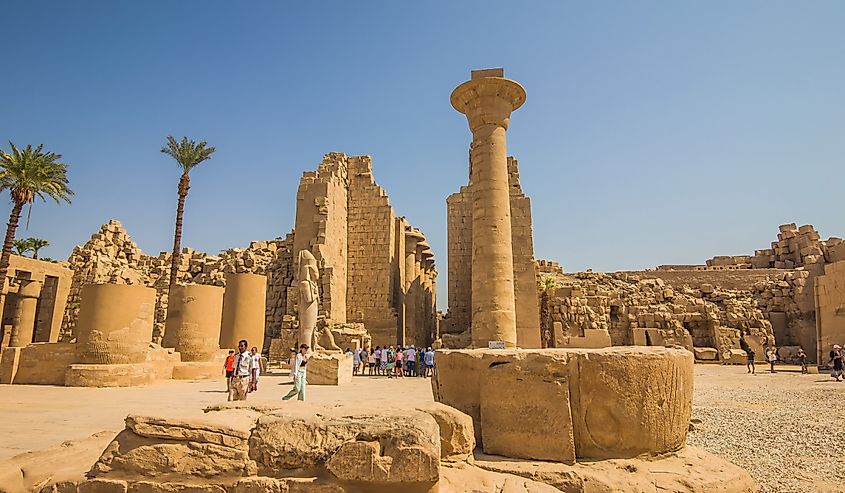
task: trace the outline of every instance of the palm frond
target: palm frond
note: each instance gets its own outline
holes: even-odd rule
[[[185,174],[189,173],[194,167],[211,158],[211,156],[217,149],[209,146],[205,140],[198,143],[185,137],[178,141],[172,136],[168,134],[166,145],[161,148],[161,152],[174,158],[180,166]]]
[[[37,197],[45,201],[49,198],[60,204],[62,202],[71,203],[70,197],[75,193],[68,187],[67,164],[60,162],[61,155],[51,152],[44,152],[43,144],[36,147],[29,145],[22,149],[10,142],[10,153],[0,149],[0,191],[9,190],[14,200],[23,204],[30,203]]]

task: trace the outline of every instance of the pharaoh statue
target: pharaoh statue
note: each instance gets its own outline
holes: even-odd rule
[[[307,344],[312,345],[314,333],[317,324],[319,301],[318,281],[319,273],[315,257],[307,250],[300,250],[298,257],[297,284],[299,291],[299,303],[298,307],[299,325],[299,344]]]

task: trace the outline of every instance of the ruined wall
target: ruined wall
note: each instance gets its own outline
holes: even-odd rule
[[[349,171],[350,177],[348,227],[348,268],[347,321],[364,323],[376,344],[395,343],[397,335],[397,315],[394,303],[394,288],[402,280],[397,278],[395,266],[397,243],[395,215],[384,190],[375,183],[372,172],[372,161],[369,156],[349,157]]]
[[[815,278],[815,285],[816,327],[818,343],[816,350],[818,361],[822,363],[827,363],[829,359],[829,352],[834,344],[843,344],[845,340],[845,261],[839,261],[825,266],[825,275]]]
[[[310,250],[317,260],[320,273],[320,310],[327,318],[342,324],[347,318],[347,252],[349,185],[348,157],[341,153],[330,153],[325,155],[317,170],[306,172],[302,176],[297,194],[293,253],[294,259],[300,250]],[[295,303],[289,303],[288,313],[295,313]]]
[[[508,157],[514,273],[514,279],[517,331],[521,340],[517,342],[524,347],[540,347],[539,308],[536,287],[537,272],[534,258],[532,221],[530,199],[523,194],[519,180],[518,161],[512,157]],[[471,308],[472,262],[472,201],[470,184],[447,198],[448,266],[448,312],[442,323],[441,330],[445,333],[458,334],[470,328],[472,320]]]
[[[85,245],[75,247],[68,261],[68,265],[73,273],[62,325],[61,340],[68,341],[74,339],[82,286],[102,283],[140,285],[156,288],[157,293],[155,323],[155,336],[160,337],[163,332],[167,309],[167,291],[170,269],[170,253],[162,253],[156,257],[147,256],[138,247],[118,221],[112,220],[100,228]],[[224,273],[250,273],[268,275],[266,323],[265,331],[271,334],[277,332],[286,304],[287,288],[292,278],[292,259],[291,254],[293,238],[290,233],[285,240],[254,241],[246,248],[235,248],[224,251],[217,255],[210,255],[187,248],[183,249],[177,277],[178,282],[225,286]]]

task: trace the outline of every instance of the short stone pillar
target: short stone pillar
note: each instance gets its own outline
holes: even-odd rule
[[[24,347],[32,342],[36,318],[38,299],[41,293],[42,283],[38,281],[21,279],[17,294],[13,318],[13,326],[10,338],[9,347]]]
[[[77,325],[78,356],[82,364],[131,364],[144,362],[152,337],[156,298],[156,289],[138,285],[90,284],[82,287],[81,302]]]
[[[219,349],[224,289],[215,285],[171,285],[168,301],[167,316],[162,346],[175,348],[180,354],[182,361],[208,361],[213,359]]]
[[[517,82],[505,78],[503,69],[472,71],[471,79],[457,87],[451,95],[452,107],[466,115],[473,137],[470,153],[471,170],[470,185],[473,206],[472,227],[472,320],[471,333],[473,346],[486,348],[489,341],[503,341],[506,347],[515,347],[517,343],[509,181],[506,144],[506,133],[511,113],[525,102],[526,92]]]
[[[219,342],[220,349],[236,349],[239,340],[246,339],[249,347],[255,346],[262,350],[264,339],[266,294],[266,277],[262,275],[250,274],[225,274],[226,286],[223,298],[223,307],[222,324]]]

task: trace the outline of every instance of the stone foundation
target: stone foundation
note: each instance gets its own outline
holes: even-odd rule
[[[692,408],[692,354],[682,349],[614,347],[602,349],[488,350],[441,350],[436,353],[437,374],[432,383],[435,399],[469,414],[473,418],[477,440],[487,453],[500,453],[505,449],[509,456],[527,459],[571,461],[575,458],[594,460],[664,454],[680,449],[684,444]],[[546,447],[533,447],[520,429],[542,434]],[[498,431],[517,421],[509,438],[503,437]],[[491,444],[486,441],[487,436],[497,436]],[[560,408],[568,408],[571,420],[566,422],[566,410]],[[520,406],[525,402],[532,402],[529,407]]]
[[[155,380],[155,372],[152,366],[148,364],[74,364],[66,369],[64,385],[78,387],[124,387],[145,385],[151,383]]]

